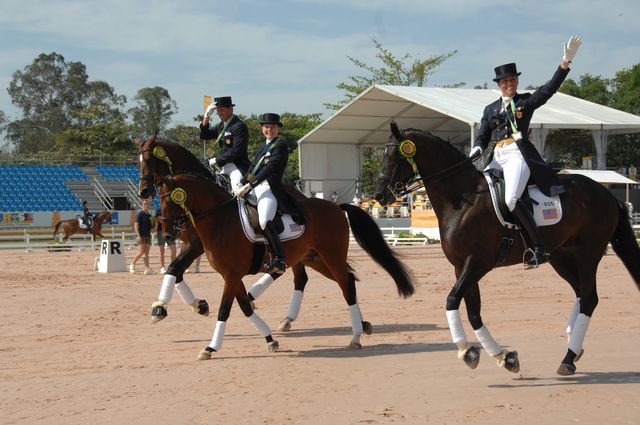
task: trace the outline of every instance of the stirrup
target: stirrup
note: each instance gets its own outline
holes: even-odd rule
[[[541,264],[545,263],[549,261],[549,255],[542,250],[538,249],[527,248],[523,254],[523,264],[525,270],[536,268]]]
[[[286,265],[284,261],[282,259],[276,258],[268,267],[268,273],[284,274],[282,273],[284,273],[286,269]]]

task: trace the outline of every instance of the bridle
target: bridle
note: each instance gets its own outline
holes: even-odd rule
[[[149,147],[140,150],[141,161],[145,153],[150,153],[157,160],[153,161],[153,171],[151,174],[147,174],[140,176],[140,181],[146,181],[151,183],[149,184],[155,188],[161,184],[161,180],[154,177],[160,175],[158,159],[159,160],[167,164],[169,170],[169,174],[172,175],[173,173],[173,166],[171,161],[163,147],[159,146],[153,146],[155,143],[155,139],[149,143]]]
[[[425,177],[421,177],[418,171],[414,158],[417,148],[414,142],[405,137],[404,132],[399,130],[399,135],[403,140],[401,141],[393,131],[393,137],[397,142],[384,145],[388,148],[397,149],[400,161],[396,161],[396,165],[389,178],[383,173],[379,174],[379,179],[386,184],[392,195],[397,198],[413,192],[423,187],[425,182],[430,185],[435,184],[449,177],[463,167],[474,162],[481,155],[478,153],[471,157],[465,159]],[[401,168],[401,161],[403,158],[411,167],[412,173],[404,182],[398,175]]]

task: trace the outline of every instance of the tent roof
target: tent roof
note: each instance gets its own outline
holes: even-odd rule
[[[466,89],[402,86],[374,85],[302,138],[298,143],[343,144],[374,145],[386,143],[389,135],[389,121],[394,118],[401,128],[417,128],[429,131],[443,138],[459,143],[468,142],[471,136],[470,127],[479,124],[485,106],[498,98],[501,93],[497,90]],[[611,134],[640,132],[640,117],[564,94],[557,93],[543,106],[536,111],[530,124],[530,128],[608,130]]]
[[[638,184],[638,182],[628,178],[614,171],[606,170],[594,170],[572,169],[564,169],[559,172],[559,174],[578,174],[583,175],[592,179],[597,182],[601,183],[610,184]]]

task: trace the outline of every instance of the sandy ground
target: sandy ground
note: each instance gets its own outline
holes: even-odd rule
[[[196,361],[198,353],[211,339],[222,284],[220,276],[203,263],[203,273],[186,275],[196,295],[210,300],[214,314],[207,319],[192,313],[175,294],[166,321],[150,323],[150,304],[157,299],[161,276],[123,273],[100,274],[92,270],[95,252],[47,253],[0,252],[0,383],[0,423],[5,424],[444,424],[640,424],[640,294],[615,254],[605,256],[599,270],[600,303],[592,321],[576,376],[558,377],[555,371],[566,350],[564,327],[574,297],[569,287],[546,265],[532,272],[513,267],[493,271],[481,282],[484,320],[500,343],[520,353],[521,371],[516,375],[499,368],[484,352],[478,369],[470,370],[456,356],[444,314],[444,302],[453,280],[453,272],[438,246],[397,249],[416,275],[417,293],[410,299],[400,299],[388,277],[361,251],[353,246],[349,254],[359,274],[359,298],[364,317],[373,323],[373,335],[363,337],[363,350],[347,350],[351,331],[345,303],[336,284],[311,271],[302,311],[291,332],[273,334],[280,343],[280,352],[268,353],[265,341],[235,305],[222,349],[211,361]],[[293,279],[288,272],[258,302],[258,313],[275,329],[287,310]],[[472,334],[465,317],[466,333]],[[151,266],[159,269],[155,256]]]

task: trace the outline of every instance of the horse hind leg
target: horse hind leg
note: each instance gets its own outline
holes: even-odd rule
[[[568,346],[566,354],[557,370],[557,374],[563,376],[575,375],[576,369],[575,363],[584,355],[584,350],[582,346],[589,323],[591,314],[597,303],[597,295],[595,292],[595,269],[591,272],[584,270],[582,273],[585,277],[593,273],[593,297],[591,302],[585,302],[586,311],[589,315],[581,313],[582,297],[584,294],[580,284],[581,280],[581,275],[580,266],[573,251],[565,248],[560,248],[552,253],[551,264],[558,274],[570,284],[576,295],[568,320],[566,329]]]

